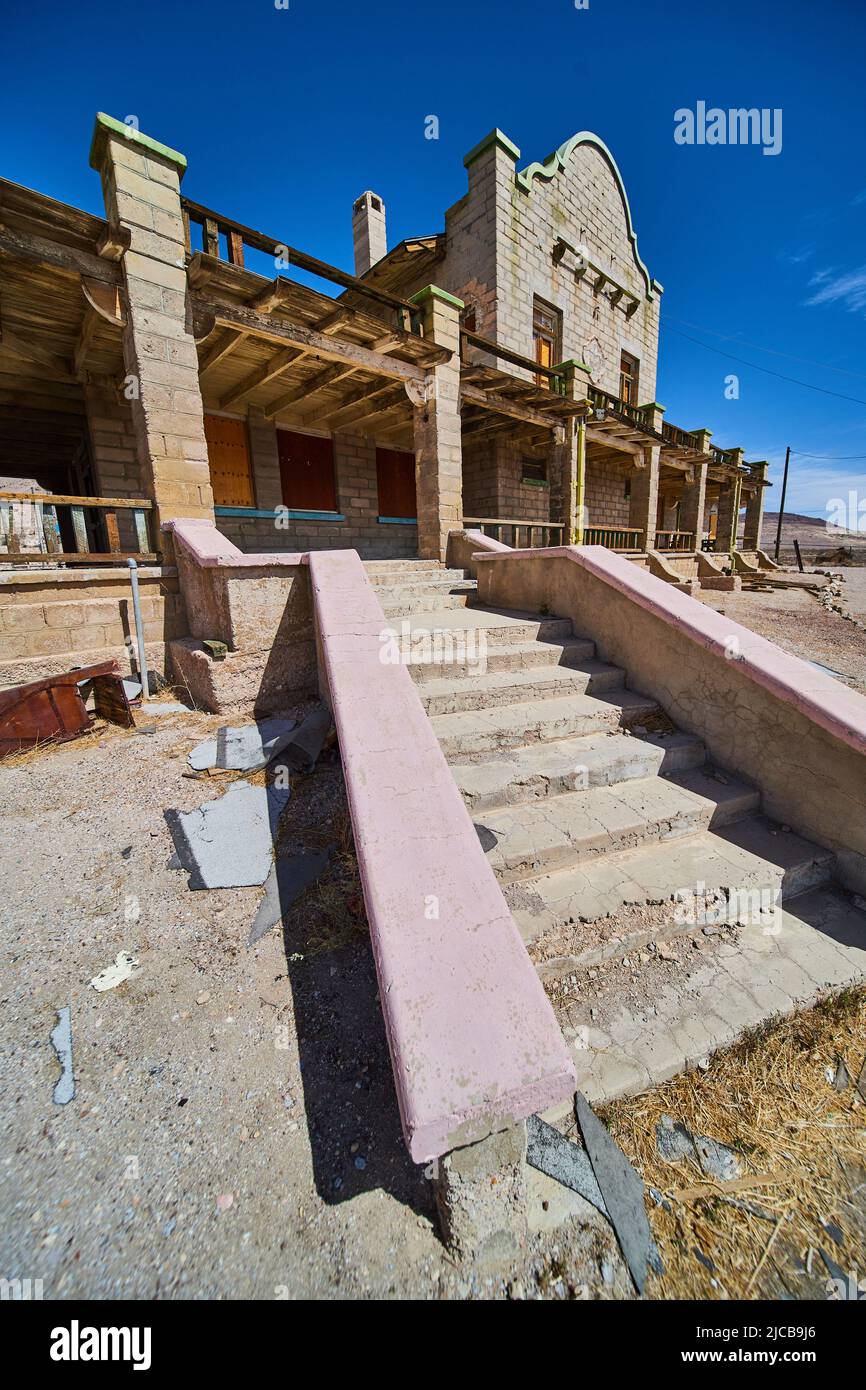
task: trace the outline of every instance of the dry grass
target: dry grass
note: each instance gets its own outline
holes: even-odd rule
[[[660,1298],[715,1298],[778,1297],[787,1286],[798,1292],[794,1259],[808,1260],[812,1249],[816,1279],[827,1277],[817,1252],[820,1246],[845,1270],[866,1271],[866,1200],[854,1190],[866,1181],[866,1108],[854,1085],[866,1056],[866,991],[850,991],[800,1016],[771,1026],[715,1058],[708,1073],[690,1072],[645,1095],[613,1103],[604,1113],[606,1124],[648,1184],[662,1194],[670,1210],[649,1201],[650,1218],[667,1273],[655,1288]],[[655,1127],[666,1113],[692,1130],[727,1143],[741,1155],[744,1176],[733,1183],[716,1183],[705,1176],[695,1159],[667,1164],[656,1150]],[[842,1057],[853,1083],[837,1092],[825,1074]],[[835,1222],[845,1237],[841,1247],[833,1241],[821,1221]],[[698,1260],[696,1249],[715,1266],[710,1270]]]

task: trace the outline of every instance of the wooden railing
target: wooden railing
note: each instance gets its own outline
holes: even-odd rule
[[[418,307],[308,254],[268,236],[186,198],[181,199],[187,249],[192,253],[191,224],[198,224],[202,230],[202,250],[211,257],[222,258],[221,236],[225,238],[228,263],[244,268],[244,246],[273,258],[279,268],[294,267],[359,295],[396,313],[397,326],[406,331],[420,332],[420,311]]]
[[[498,518],[464,518],[463,522],[464,528],[481,530],[484,535],[491,535],[495,539],[516,549],[529,548],[541,548],[563,544],[563,524],[537,521],[532,522]],[[507,530],[508,535],[502,535],[503,529]]]
[[[676,530],[656,530],[655,549],[665,551],[692,551],[695,547],[695,533]]]
[[[648,417],[649,413],[645,407],[634,406],[596,387],[587,387],[587,394],[590,401],[595,408],[611,412],[624,419],[631,421],[651,434],[655,433]]]
[[[563,370],[545,367],[529,358],[473,331],[461,327],[461,360],[466,361],[466,347],[474,347],[498,359],[521,368],[539,377],[545,377],[547,388],[559,394],[564,394],[565,386],[565,374]]]
[[[51,562],[118,563],[133,558],[138,561],[155,562],[159,557],[152,547],[149,522],[154,503],[148,499],[125,499],[38,493],[0,492],[0,563],[32,564]],[[58,510],[68,513],[75,550],[64,550]],[[135,539],[135,549],[123,549],[118,511],[129,519],[123,527],[125,539]]]
[[[712,445],[710,451],[714,463],[718,466],[723,466],[727,467],[732,466],[735,462],[735,457],[733,451],[728,451]]]
[[[698,440],[693,434],[664,421],[661,426],[663,438],[670,444],[676,447],[700,452]]]
[[[597,526],[585,526],[583,530],[583,544],[592,545],[601,545],[618,552],[632,552],[639,553],[642,549],[643,532],[641,528]]]

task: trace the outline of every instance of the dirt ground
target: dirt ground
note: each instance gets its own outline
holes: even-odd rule
[[[185,778],[187,752],[224,721],[191,711],[144,721],[151,733],[104,728],[80,740],[0,765],[4,831],[0,845],[4,1044],[0,1057],[0,1277],[42,1280],[45,1298],[631,1298],[634,1292],[607,1222],[547,1179],[534,1178],[531,1233],[518,1260],[492,1265],[453,1262],[438,1237],[429,1174],[409,1161],[402,1137],[335,749],[324,753],[314,774],[296,780],[280,830],[280,844],[333,849],[329,868],[276,928],[249,951],[245,944],[261,889],[190,891],[185,873],[167,868],[173,847],[164,812],[195,808],[221,791],[219,781]],[[731,616],[796,652],[842,671],[862,689],[866,673],[866,636],[804,594],[718,596]],[[679,1248],[693,1233],[665,1227],[671,1213],[660,1205],[649,1213],[668,1273],[649,1277],[648,1298],[724,1296]],[[685,1093],[662,1097],[659,1090],[614,1115],[615,1133],[650,1181],[657,1182],[647,1146],[659,1104],[679,1108],[674,1118],[696,1119]],[[51,1101],[60,1070],[49,1037],[62,1007],[71,1007],[75,1097],[67,1106]],[[100,994],[88,982],[123,950],[139,962],[131,980]],[[816,1286],[811,1275],[754,1286],[767,1297],[801,1297]],[[694,1241],[719,1269],[729,1232],[712,1246]],[[826,1200],[821,1212],[838,1225],[848,1212]],[[843,1251],[850,1264],[863,1256],[859,1243]],[[863,1142],[863,1106],[855,1116]]]
[[[826,611],[815,595],[803,590],[776,590],[765,592],[719,593],[703,590],[700,596],[703,602],[753,631],[775,642],[785,650],[804,659],[817,662],[832,669],[851,687],[866,694],[866,632],[839,614]],[[861,622],[866,622],[866,568],[847,568],[839,572],[843,575],[841,604]]]
[[[409,1160],[402,1138],[370,947],[347,839],[337,750],[324,754],[314,775],[295,782],[279,839],[312,847],[335,844],[332,868],[252,951],[244,946],[261,889],[189,891],[186,873],[165,868],[173,848],[163,810],[194,808],[220,791],[218,784],[183,778],[188,750],[224,720],[192,713],[160,718],[151,736],[112,728],[0,768],[4,829],[1,845],[4,1046],[0,1055],[0,1125],[3,1179],[0,1190],[0,1276],[43,1280],[45,1298],[445,1298],[630,1296],[630,1285],[609,1230],[600,1218],[532,1236],[516,1264],[456,1267],[438,1238],[429,1176]],[[59,1069],[49,1037],[62,1006],[71,1006],[76,1094],[65,1107],[51,1102]],[[124,950],[140,963],[132,979],[100,994],[87,982]]]

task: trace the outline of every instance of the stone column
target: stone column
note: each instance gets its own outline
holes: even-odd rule
[[[122,339],[126,377],[124,393],[131,402],[143,487],[155,504],[155,535],[158,540],[162,523],[171,518],[214,518],[195,340],[186,325],[187,290],[186,255],[179,186],[186,164],[184,156],[103,113],[97,116],[89,162],[100,173],[108,221],[128,229],[132,240],[122,259],[127,320]],[[170,557],[169,537],[162,535],[163,553]]]
[[[566,417],[564,425],[558,426],[551,452],[551,520],[561,520],[563,524],[562,544],[567,545],[574,543],[579,520],[578,509],[582,504],[585,513],[585,458],[584,463],[584,496],[579,498],[580,468],[580,439],[576,416]],[[565,398],[572,400],[586,397],[588,373],[583,363],[576,359],[570,359],[558,365],[565,372]]]
[[[648,445],[644,449],[644,463],[632,475],[629,514],[629,527],[639,527],[643,532],[643,550],[647,551],[655,548],[657,520],[660,461],[660,445]],[[646,412],[647,424],[660,434],[665,407],[655,402],[651,402],[640,408]]]
[[[739,509],[737,505],[739,490],[737,477],[733,476],[725,480],[720,490],[718,504],[718,514],[716,544],[716,553],[729,553],[733,544],[736,549]],[[742,462],[743,450],[738,448],[726,451],[731,455],[734,466],[738,468]]]
[[[680,529],[694,533],[694,550],[700,550],[701,546],[706,498],[706,485],[709,460],[705,459],[694,463],[693,468],[693,482],[685,479],[680,504]]]
[[[451,359],[428,369],[428,400],[414,405],[414,432],[416,463],[416,497],[419,558],[445,560],[449,532],[462,526],[462,451],[459,401],[460,379],[459,316],[463,301],[430,284],[411,298],[420,307],[424,337],[452,352]]]
[[[527,1142],[525,1121],[481,1141],[453,1151],[437,1161],[434,1189],[443,1237],[447,1246],[460,1256],[507,1259],[515,1255],[526,1232],[526,1180],[525,1165]]]
[[[764,482],[767,465],[766,460],[747,464],[753,474],[756,485],[755,490],[746,496],[746,510],[744,530],[743,549],[747,551],[757,550],[761,545],[761,535],[765,493]]]

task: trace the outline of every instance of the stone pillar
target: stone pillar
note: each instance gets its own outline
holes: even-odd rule
[[[643,551],[654,549],[657,525],[660,461],[660,445],[648,445],[644,448],[644,463],[632,475],[629,514],[629,527],[639,527],[643,532]],[[651,402],[641,407],[645,413],[649,427],[660,434],[665,407],[655,402]]]
[[[643,532],[642,544],[644,551],[654,548],[655,543],[658,497],[660,447],[656,446],[644,448],[644,464],[632,473],[629,509],[629,527],[639,527]]]
[[[527,1142],[525,1121],[492,1135],[479,1142],[453,1151],[437,1161],[434,1188],[443,1237],[448,1247],[461,1257],[489,1257],[506,1260],[515,1254],[526,1232],[526,1180],[525,1165]]]
[[[767,465],[766,460],[747,464],[754,477],[756,486],[754,491],[746,496],[746,511],[744,528],[743,549],[747,551],[760,549],[765,491],[764,482]]]
[[[186,325],[187,290],[186,255],[179,186],[187,162],[181,154],[104,114],[97,115],[89,163],[100,172],[108,221],[128,229],[132,240],[122,259],[127,323],[122,336],[126,379],[124,395],[131,401],[143,487],[155,504],[155,535],[158,540],[162,523],[173,518],[214,518],[195,340]],[[170,558],[169,537],[162,535],[162,551]]]
[[[680,502],[680,530],[694,532],[694,549],[699,551],[701,547],[706,497],[706,485],[709,460],[705,459],[694,463],[693,468],[693,481],[689,483],[686,477]]]
[[[720,489],[718,501],[717,526],[715,548],[717,553],[729,553],[735,532],[737,515],[735,509],[735,495],[737,487],[736,479],[729,479]]]
[[[729,553],[732,547],[736,548],[739,514],[739,494],[738,477],[730,476],[722,486],[719,493],[716,544],[716,553]],[[725,451],[732,456],[732,465],[738,469],[742,462],[743,450],[738,448]]]
[[[459,318],[463,302],[431,284],[414,295],[412,301],[420,306],[424,337],[452,352],[451,359],[428,369],[428,399],[414,406],[414,424],[418,549],[419,558],[445,560],[449,532],[462,526],[462,453],[459,399],[460,381]]]
[[[573,544],[580,519],[578,509],[583,507],[585,525],[585,456],[584,461],[583,496],[580,496],[580,437],[576,415],[566,418],[564,425],[557,427],[554,443],[551,452],[551,520],[561,520],[563,524],[563,545]],[[558,365],[565,373],[565,398],[571,400],[585,398],[589,373],[584,364],[576,359],[570,359]]]

